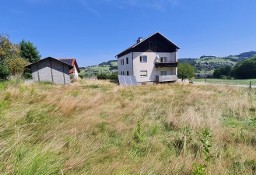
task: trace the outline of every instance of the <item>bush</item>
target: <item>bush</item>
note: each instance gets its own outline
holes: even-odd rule
[[[97,78],[103,80],[110,79],[108,80],[117,81],[118,80],[118,76],[117,73],[99,73],[98,75],[97,73]]]

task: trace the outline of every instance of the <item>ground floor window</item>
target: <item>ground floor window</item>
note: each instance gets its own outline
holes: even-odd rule
[[[140,77],[147,77],[147,70],[141,70],[140,73]]]
[[[160,71],[160,75],[163,76],[167,75],[167,71]]]
[[[129,71],[127,71],[127,75],[129,75]]]

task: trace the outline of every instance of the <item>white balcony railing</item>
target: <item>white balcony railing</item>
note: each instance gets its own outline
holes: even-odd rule
[[[177,75],[165,75],[161,76],[156,76],[157,83],[158,82],[168,82],[177,81],[178,78]]]

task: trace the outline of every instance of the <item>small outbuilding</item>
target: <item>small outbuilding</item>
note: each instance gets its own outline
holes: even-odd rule
[[[31,68],[32,76],[34,82],[52,82],[56,84],[70,84],[70,70],[73,69],[73,66],[71,65],[54,58],[50,57],[45,58],[37,62],[31,64],[25,67]]]

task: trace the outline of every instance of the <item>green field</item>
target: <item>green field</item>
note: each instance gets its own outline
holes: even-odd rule
[[[252,85],[256,85],[256,79],[235,79],[231,80],[227,79],[206,79],[206,83],[219,84],[235,85],[247,85],[249,86],[251,80]],[[204,83],[205,83],[205,79],[193,79],[193,82]]]
[[[237,63],[228,59],[220,58],[202,58],[197,60],[196,61],[196,62],[201,64],[210,63],[220,63],[218,64],[225,63],[230,63],[235,65]]]

